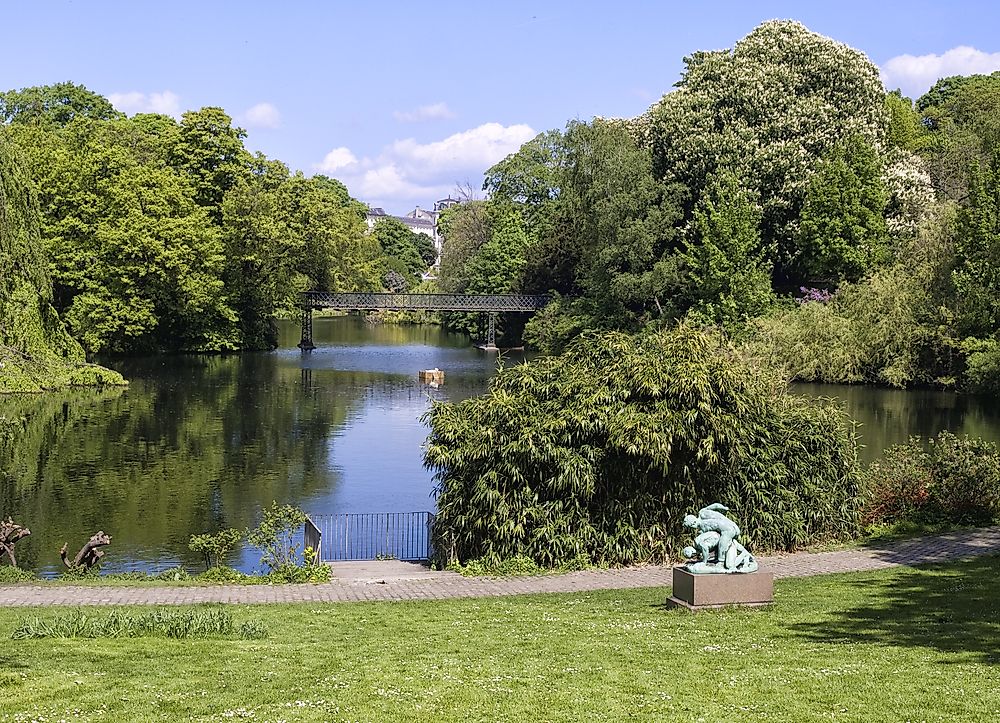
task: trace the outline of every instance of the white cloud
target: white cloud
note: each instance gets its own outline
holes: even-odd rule
[[[396,111],[392,114],[396,120],[400,122],[417,122],[429,120],[452,119],[455,115],[444,102],[439,102],[434,104],[422,106],[413,111]]]
[[[345,183],[353,195],[371,204],[402,212],[416,204],[427,206],[451,192],[457,183],[469,181],[476,187],[486,170],[536,135],[532,128],[524,124],[505,126],[498,123],[487,123],[436,141],[421,143],[412,138],[397,140],[385,147],[377,157],[359,159],[346,147],[335,148],[315,167],[319,172],[336,173],[337,178]]]
[[[915,97],[923,94],[940,78],[956,75],[987,74],[1000,69],[1000,53],[987,53],[968,46],[957,46],[940,55],[932,54],[917,56],[906,54],[894,57],[884,63],[881,69],[883,81],[888,89],[900,88],[906,95]]]
[[[281,123],[281,116],[279,111],[273,104],[266,102],[261,102],[253,106],[244,112],[239,118],[239,122],[247,128],[261,128],[274,129],[279,127]]]
[[[166,90],[161,92],[145,93],[135,91],[123,93],[113,93],[109,95],[109,100],[116,109],[130,115],[138,113],[157,113],[177,117],[181,116],[180,97],[171,91]]]
[[[316,169],[325,173],[332,173],[357,163],[357,159],[353,153],[347,147],[338,147],[327,153],[322,162],[315,166]]]

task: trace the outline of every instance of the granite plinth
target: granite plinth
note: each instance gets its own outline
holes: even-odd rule
[[[672,596],[667,599],[667,604],[677,607],[684,607],[690,610],[715,609],[731,606],[765,606],[773,603],[773,574],[765,572],[720,574],[692,574],[682,567],[674,567],[673,572]]]

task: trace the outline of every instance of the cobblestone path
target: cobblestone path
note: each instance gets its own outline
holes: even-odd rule
[[[20,585],[0,586],[0,606],[169,605],[208,603],[258,604],[308,602],[397,601],[477,597],[671,586],[671,566],[648,566],[601,570],[589,570],[556,575],[505,578],[465,577],[449,572],[434,572],[415,564],[394,561],[334,564],[336,579],[327,584],[303,585],[132,587],[76,585]],[[861,548],[815,553],[809,552],[759,557],[762,570],[771,572],[778,578],[871,570],[897,566],[954,560],[1000,552],[1000,526],[928,536]]]

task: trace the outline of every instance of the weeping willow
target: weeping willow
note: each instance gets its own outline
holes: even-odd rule
[[[52,286],[39,235],[37,205],[28,181],[9,143],[0,134],[0,392],[25,391],[31,392],[66,386],[82,386],[125,383],[118,373],[85,363],[83,349],[69,334],[52,306]]]
[[[437,517],[433,532],[436,551],[442,561],[481,559],[496,563],[516,555],[527,555],[543,566],[554,566],[585,556],[595,564],[630,564],[670,560],[687,536],[681,525],[683,514],[717,500],[728,505],[743,530],[743,539],[751,549],[792,549],[811,542],[849,535],[857,530],[858,473],[856,436],[852,422],[841,408],[790,394],[783,379],[742,354],[719,334],[682,325],[676,329],[637,336],[612,333],[581,337],[563,354],[500,370],[485,395],[455,403],[436,403],[427,415],[431,428],[424,464],[436,472]]]

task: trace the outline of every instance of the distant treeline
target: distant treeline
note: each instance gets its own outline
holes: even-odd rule
[[[367,234],[364,205],[352,198],[342,183],[321,175],[307,177],[244,147],[245,134],[222,109],[210,107],[184,113],[180,121],[158,114],[122,115],[108,100],[78,85],[63,83],[0,93],[0,134],[15,147],[37,202],[39,234],[51,274],[53,307],[87,351],[142,352],[169,350],[223,351],[274,346],[274,318],[294,307],[297,292],[307,289],[353,291],[414,286],[434,257],[430,240],[411,233],[402,223],[389,219]]]

